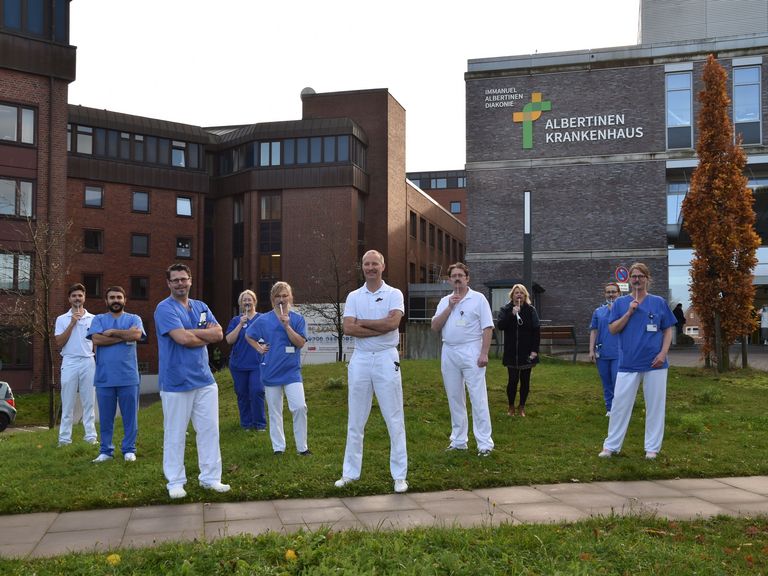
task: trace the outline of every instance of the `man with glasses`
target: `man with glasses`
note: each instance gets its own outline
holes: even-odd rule
[[[441,370],[449,406],[452,428],[449,445],[446,451],[467,451],[468,425],[465,385],[468,391],[472,408],[473,430],[478,450],[478,456],[485,457],[489,456],[494,446],[487,394],[485,374],[494,323],[488,300],[480,293],[469,288],[469,269],[463,262],[450,265],[448,271],[453,292],[440,300],[431,323],[432,330],[441,333],[442,341]]]
[[[610,416],[619,362],[618,337],[610,333],[608,325],[610,313],[614,302],[620,295],[620,290],[617,283],[609,283],[604,288],[605,303],[594,311],[590,325],[589,357],[592,362],[595,362],[602,382],[604,399],[607,412],[605,416]]]
[[[647,292],[651,281],[650,271],[645,264],[635,263],[629,269],[632,294],[617,299],[612,308],[609,318],[609,331],[619,337],[620,358],[613,402],[609,422],[608,434],[599,457],[608,458],[620,451],[627,431],[638,387],[642,380],[646,411],[645,436],[645,459],[654,460],[661,448],[664,432],[667,375],[668,369],[667,355],[671,343],[676,320],[667,302],[662,298]]]
[[[198,477],[201,487],[218,492],[228,492],[231,486],[221,483],[222,465],[219,440],[218,403],[218,388],[208,363],[207,345],[222,341],[222,329],[205,302],[189,298],[192,283],[191,270],[187,265],[177,263],[170,266],[165,273],[171,296],[159,303],[154,314],[159,351],[159,384],[163,413],[164,432],[163,467],[170,499],[185,498],[186,475],[184,461],[186,431],[191,418],[195,430],[200,473]]]

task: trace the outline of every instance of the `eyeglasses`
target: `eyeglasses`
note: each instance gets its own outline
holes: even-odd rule
[[[615,291],[605,291],[605,294],[610,295],[617,294],[620,292],[613,290]]]
[[[179,284],[188,282],[191,278],[187,277],[178,277],[180,278],[169,279],[168,282],[172,284]]]
[[[634,274],[629,277],[633,280],[636,280],[646,278],[647,276],[643,274]]]

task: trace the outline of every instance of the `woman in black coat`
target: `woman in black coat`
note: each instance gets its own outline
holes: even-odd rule
[[[538,315],[531,303],[528,291],[522,284],[515,284],[509,294],[510,301],[500,309],[497,319],[497,328],[504,331],[504,344],[503,365],[507,367],[508,373],[507,393],[509,406],[508,411],[509,416],[515,416],[515,399],[517,394],[518,382],[520,382],[520,402],[518,408],[519,415],[525,418],[525,404],[529,393],[531,370],[538,361],[540,338],[540,323]]]

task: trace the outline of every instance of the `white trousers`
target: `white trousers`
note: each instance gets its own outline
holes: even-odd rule
[[[396,348],[373,353],[354,350],[348,369],[348,428],[342,476],[356,480],[360,477],[362,464],[364,431],[372,406],[373,394],[375,394],[390,437],[390,469],[393,480],[406,479],[408,466],[401,375],[399,363],[400,359]]]
[[[608,435],[604,442],[604,448],[616,452],[621,450],[632,413],[639,384],[642,380],[646,411],[645,426],[645,452],[659,452],[663,441],[665,420],[666,387],[668,368],[643,372],[618,372],[609,422]]]
[[[302,381],[282,386],[265,386],[265,396],[267,401],[269,421],[269,430],[273,451],[285,452],[286,448],[286,441],[284,433],[283,416],[283,393],[287,400],[289,410],[293,418],[293,424],[294,438],[297,452],[303,452],[308,449],[307,440],[307,409]]]
[[[95,398],[94,378],[95,374],[95,357],[77,356],[64,356],[62,360],[61,373],[61,392],[62,414],[58,442],[64,444],[72,443],[72,431],[78,391],[83,412],[82,418],[85,431],[85,440],[90,442],[97,439],[94,408]]]
[[[195,431],[200,473],[198,477],[200,483],[209,484],[221,481],[222,465],[219,440],[218,399],[218,388],[216,383],[185,392],[160,392],[163,411],[164,441],[163,450],[163,469],[167,482],[168,489],[184,485],[187,481],[184,460],[186,433],[190,419]]]
[[[494,446],[488,401],[485,375],[486,367],[477,367],[477,361],[483,342],[478,340],[460,345],[451,345],[443,344],[441,359],[441,370],[449,406],[452,426],[450,440],[451,447],[466,448],[468,440],[468,423],[465,386],[469,394],[472,410],[473,430],[478,450],[491,450]]]

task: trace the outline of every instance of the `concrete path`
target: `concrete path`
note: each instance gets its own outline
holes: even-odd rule
[[[107,552],[122,547],[146,547],[168,541],[209,540],[245,533],[255,535],[271,531],[288,533],[301,529],[329,528],[339,530],[354,528],[372,530],[404,529],[420,526],[468,526],[579,521],[593,516],[651,514],[670,519],[684,520],[718,515],[749,516],[768,514],[768,476],[731,478],[582,483],[507,487],[469,491],[459,490],[430,493],[393,494],[359,497],[342,497],[225,503],[196,503],[58,513],[43,513],[0,516],[0,556],[22,558],[49,557],[73,551]]]

